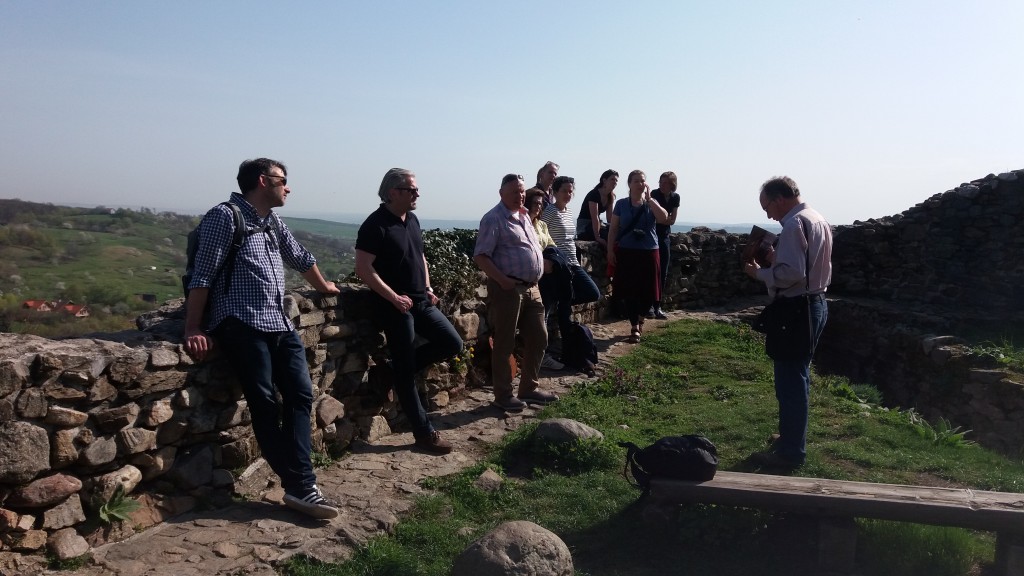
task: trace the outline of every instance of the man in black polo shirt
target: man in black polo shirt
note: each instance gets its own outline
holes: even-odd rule
[[[394,386],[401,407],[411,425],[417,447],[436,454],[446,454],[452,451],[451,444],[443,440],[428,419],[415,385],[415,374],[424,367],[459,353],[463,346],[462,340],[452,325],[436,306],[438,299],[432,292],[419,223],[414,213],[419,195],[414,173],[406,169],[393,168],[385,174],[378,192],[383,204],[360,225],[356,244],[356,274],[375,292],[373,316],[384,330],[390,351],[394,378]],[[428,342],[416,348],[414,341],[418,334]]]

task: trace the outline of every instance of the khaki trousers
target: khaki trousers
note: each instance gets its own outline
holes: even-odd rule
[[[511,368],[507,359],[514,349],[517,329],[525,346],[519,388],[519,395],[535,391],[539,386],[538,375],[547,343],[547,333],[544,317],[544,308],[538,287],[518,284],[511,290],[504,290],[493,280],[487,279],[488,299],[488,316],[493,338],[492,361],[492,382],[495,399],[509,398],[513,393]]]

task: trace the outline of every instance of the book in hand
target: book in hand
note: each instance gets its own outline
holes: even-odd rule
[[[768,259],[768,254],[772,251],[777,238],[775,234],[764,229],[758,226],[754,225],[751,230],[747,243],[743,251],[743,262],[755,261],[760,267],[768,267],[773,264]]]

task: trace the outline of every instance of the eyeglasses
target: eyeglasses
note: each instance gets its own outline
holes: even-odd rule
[[[514,181],[523,181],[524,179],[522,175],[514,174],[508,174],[503,177],[501,184],[503,186]]]
[[[270,174],[265,174],[264,172],[263,176],[270,178],[280,178],[281,180],[280,184],[283,186],[287,186],[287,177],[283,176],[276,175]]]
[[[395,187],[394,189],[403,191],[407,191],[414,195],[419,195],[419,188],[415,187]]]

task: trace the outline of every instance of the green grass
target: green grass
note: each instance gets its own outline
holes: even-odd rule
[[[571,549],[578,574],[592,576],[688,574],[800,574],[814,571],[816,526],[804,517],[709,505],[685,507],[678,525],[670,530],[644,521],[636,504],[639,493],[621,476],[624,451],[614,445],[621,440],[645,445],[664,435],[702,433],[718,445],[721,469],[746,471],[745,457],[764,448],[766,438],[775,430],[777,416],[770,361],[764,356],[761,338],[745,326],[680,320],[649,336],[601,379],[583,384],[544,411],[543,417],[571,417],[603,431],[606,441],[585,443],[572,449],[556,450],[534,444],[530,425],[507,436],[490,459],[461,473],[424,482],[434,493],[421,499],[393,536],[375,539],[343,565],[321,565],[296,558],[284,569],[287,575],[448,575],[453,558],[470,542],[504,520],[529,519],[557,533]],[[879,482],[956,486],[1024,492],[1024,466],[974,445],[938,443],[922,433],[912,414],[860,403],[873,393],[863,385],[853,386],[840,377],[814,377],[807,464],[796,473],[805,476]],[[959,529],[875,521],[860,521],[859,573],[873,575],[964,574],[993,561],[992,535]],[[497,493],[484,493],[473,487],[472,482],[488,465],[509,478]]]

